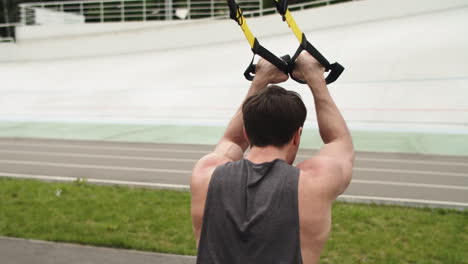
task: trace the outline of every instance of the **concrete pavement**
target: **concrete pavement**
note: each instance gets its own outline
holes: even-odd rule
[[[4,237],[0,237],[0,262],[3,264],[130,264],[192,264],[196,262],[196,258],[192,256],[183,256],[127,250],[109,248],[85,246],[66,243],[58,243],[34,240],[23,239]]]

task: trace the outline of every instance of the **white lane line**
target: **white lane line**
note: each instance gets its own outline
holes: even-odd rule
[[[354,167],[353,170],[355,171],[386,172],[390,173],[411,174],[421,174],[428,175],[443,176],[464,177],[468,177],[468,173],[443,172],[439,171],[432,171],[412,170],[388,169],[380,168],[374,168],[358,167]]]
[[[133,151],[155,152],[157,153],[162,152],[171,153],[185,153],[206,154],[212,151],[214,149],[214,145],[212,149],[200,150],[187,149],[169,148],[160,148],[156,147],[152,148],[144,147],[125,147],[105,146],[87,145],[65,144],[61,143],[59,144],[53,143],[49,144],[43,143],[6,142],[0,142],[0,146],[2,145],[13,146],[35,146],[51,148],[59,148],[92,149],[110,150]],[[388,162],[407,163],[432,164],[436,165],[459,166],[464,166],[468,167],[468,162],[442,161],[432,161],[417,159],[402,159],[382,158],[378,158],[359,157],[359,154],[357,154],[356,160]],[[312,157],[313,155],[298,154],[297,157],[306,159]],[[179,144],[174,144],[175,147]]]
[[[81,154],[65,152],[53,152],[33,151],[11,150],[0,150],[0,154],[2,153],[23,154],[30,155],[53,156],[57,156],[62,157],[66,156],[70,157],[91,158],[99,158],[120,159],[133,160],[156,161],[182,162],[194,163],[199,160],[197,159],[171,158],[149,157],[137,156],[113,155],[97,154]]]
[[[0,160],[0,163],[14,164],[31,165],[45,166],[60,167],[80,168],[91,169],[100,169],[119,170],[130,171],[153,172],[174,173],[183,174],[191,174],[191,170],[186,170],[164,169],[142,168],[135,167],[115,166],[93,165],[88,165],[68,163],[43,162],[28,161],[6,160]]]
[[[119,166],[94,165],[90,165],[73,163],[49,162],[35,161],[13,160],[4,159],[0,159],[0,163],[14,164],[33,165],[45,166],[64,167],[80,168],[101,169],[119,170],[136,171],[158,172],[177,173],[191,173],[191,170],[160,169],[135,167]],[[357,167],[352,169],[355,171],[363,171],[380,173],[382,172],[399,174],[398,173],[410,174],[431,175],[453,177],[468,177],[468,175],[461,173],[441,172],[410,170],[378,169],[380,168],[359,168]]]
[[[67,156],[71,157],[94,158],[103,158],[122,159],[133,160],[156,161],[180,162],[193,163],[199,160],[197,159],[169,158],[155,157],[131,156],[119,155],[93,154],[80,154],[64,152],[54,152],[34,151],[12,150],[0,150],[0,153],[35,154],[45,156]],[[445,172],[441,171],[433,171],[411,170],[390,169],[380,168],[359,167],[355,167],[354,170],[357,171],[370,171],[375,172],[398,173],[416,174],[431,175],[441,175],[451,177],[468,177],[468,173]]]
[[[416,164],[414,163],[421,164],[435,165],[450,166],[459,166],[468,167],[468,161],[466,162],[444,161],[435,161],[416,159],[407,159],[381,158],[375,157],[377,158],[359,157],[359,153],[358,152],[355,159],[361,161],[385,162],[390,163],[399,163]],[[297,157],[303,159],[305,159],[313,157],[315,155],[308,155],[298,154]]]
[[[360,195],[340,195],[337,200],[344,201],[372,203],[397,204],[411,206],[429,206],[446,207],[450,208],[457,207],[463,209],[468,208],[468,203],[453,202],[416,199],[395,198],[389,197],[359,196]],[[145,187],[164,188],[182,190],[189,190],[191,186],[187,185],[171,184],[154,183],[130,181],[107,180],[101,179],[86,179],[89,183],[110,184],[125,185],[141,187]],[[5,173],[0,173],[0,177],[21,178],[54,181],[60,181],[71,182],[81,179],[79,178],[71,177],[51,176],[27,174]]]
[[[34,143],[20,143],[0,142],[0,147],[1,145],[12,146],[33,146],[50,148],[83,149],[91,149],[110,150],[133,151],[157,152],[165,152],[188,153],[194,153],[207,154],[213,150],[195,150],[167,148],[152,148],[130,147],[119,147],[107,146],[85,145],[61,144],[56,144]],[[173,145],[176,146],[177,144]]]
[[[187,185],[173,184],[156,183],[144,182],[132,181],[112,180],[100,179],[86,178],[86,181],[90,183],[103,184],[111,184],[122,185],[135,186],[146,187],[163,188],[185,190],[189,190],[191,186]],[[20,178],[27,179],[47,180],[52,181],[58,181],[73,182],[77,180],[81,180],[83,178],[69,177],[55,176],[39,175],[27,174],[5,173],[0,173],[0,177]]]
[[[400,159],[380,158],[374,158],[360,157],[356,157],[356,160],[367,161],[377,162],[398,163],[402,163],[413,164],[417,163],[417,164],[438,165],[455,166],[459,166],[468,167],[468,161],[466,162],[450,162],[425,160],[409,159]]]
[[[377,203],[394,204],[423,206],[432,205],[446,207],[458,207],[461,209],[468,209],[468,203],[453,202],[445,201],[441,201],[418,199],[395,198],[387,197],[364,196],[354,195],[341,195],[336,199],[342,201],[358,202],[373,203]]]
[[[191,174],[191,170],[185,170],[163,169],[141,168],[131,167],[113,166],[91,165],[85,165],[66,163],[42,162],[27,161],[7,160],[0,160],[0,163],[14,164],[31,165],[47,166],[60,167],[75,168],[94,169],[98,169],[121,170],[128,171],[153,172],[164,173],[187,174]],[[464,190],[468,190],[468,187],[452,185],[425,184],[417,183],[405,182],[383,181],[364,180],[354,179],[351,183],[372,184],[387,185],[402,186],[421,187],[428,188],[451,189]]]
[[[390,185],[398,186],[413,187],[433,188],[448,189],[464,190],[468,190],[468,187],[451,185],[447,185],[429,184],[414,183],[404,182],[383,181],[364,180],[361,180],[355,179],[357,180],[352,180],[351,183],[369,184]]]
[[[199,160],[197,159],[171,158],[156,157],[136,156],[118,155],[96,154],[84,154],[69,152],[48,152],[44,151],[24,150],[0,150],[0,153],[10,153],[38,155],[53,156],[68,156],[72,157],[95,158],[104,158],[121,159],[136,160],[159,161],[184,162],[188,162],[193,163]],[[468,163],[452,162],[420,161],[422,160],[406,160],[390,159],[368,158],[363,158],[357,157],[356,160],[362,160],[378,162],[384,162],[405,163],[409,164],[413,163],[435,165],[445,165],[460,166],[464,166],[468,167]]]

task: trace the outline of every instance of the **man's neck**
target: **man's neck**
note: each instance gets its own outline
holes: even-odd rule
[[[279,148],[274,146],[258,147],[253,146],[250,150],[246,157],[246,159],[254,163],[258,164],[272,161],[276,159],[281,159],[287,161],[287,149],[283,147],[284,148]]]

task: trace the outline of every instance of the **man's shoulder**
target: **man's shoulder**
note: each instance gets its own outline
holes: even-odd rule
[[[195,187],[200,184],[204,185],[208,184],[215,169],[220,166],[228,163],[233,161],[224,156],[216,153],[209,153],[201,158],[201,159],[197,161],[192,171],[191,182],[192,187]]]
[[[306,174],[311,176],[309,177],[326,177],[330,175],[336,174],[340,172],[340,163],[335,159],[327,157],[316,156],[306,160],[298,164],[297,166],[301,171],[301,172]]]
[[[341,176],[342,172],[340,168],[340,164],[335,159],[324,157],[313,157],[297,165],[300,170],[300,183],[303,188],[313,191],[322,195],[329,196],[336,199],[336,194],[341,185]]]
[[[197,161],[193,169],[193,171],[203,171],[212,169],[232,161],[228,158],[224,156],[214,152],[206,155]]]

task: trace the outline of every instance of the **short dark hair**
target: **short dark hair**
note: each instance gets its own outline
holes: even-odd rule
[[[246,133],[251,145],[261,147],[272,145],[278,147],[284,146],[293,138],[294,134],[304,123],[306,118],[307,112],[306,108],[299,94],[293,91],[289,91],[277,85],[270,85],[253,96],[246,99],[242,106],[243,118]]]

